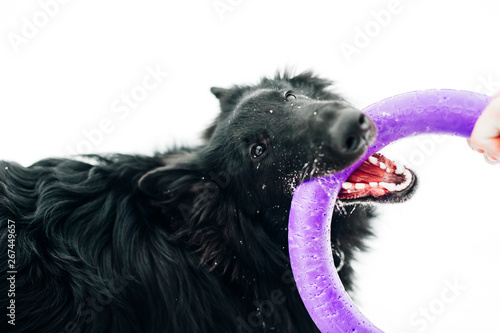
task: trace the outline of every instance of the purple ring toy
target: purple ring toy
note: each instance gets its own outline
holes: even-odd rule
[[[388,98],[367,107],[362,111],[370,117],[377,126],[378,136],[373,145],[369,147],[363,158],[350,167],[339,173],[322,178],[313,179],[300,185],[294,193],[289,217],[289,248],[292,270],[301,297],[312,319],[322,333],[357,332],[382,332],[369,321],[354,304],[344,289],[334,265],[331,247],[330,226],[336,199],[342,184],[349,176],[364,160],[390,143],[402,138],[422,134],[449,134],[469,138],[476,120],[490,101],[491,97],[468,91],[446,90],[437,90],[433,89],[405,93]]]

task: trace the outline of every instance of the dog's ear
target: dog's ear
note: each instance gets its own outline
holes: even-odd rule
[[[139,190],[155,200],[166,202],[174,201],[184,196],[188,195],[197,191],[202,178],[200,170],[196,163],[191,163],[184,155],[179,162],[177,157],[166,159],[166,165],[152,170],[143,175],[140,179],[138,185]]]
[[[216,128],[218,123],[225,118],[227,114],[234,110],[234,109],[242,97],[251,87],[245,86],[235,86],[229,89],[217,87],[212,87],[211,91],[215,96],[219,100],[221,112],[216,119],[203,133],[202,138],[209,140]]]
[[[222,113],[224,113],[232,111],[246,90],[246,87],[235,86],[229,89],[217,87],[211,87],[211,91],[219,101]]]
[[[218,87],[211,87],[211,91],[215,96],[216,98],[221,99],[221,97],[226,96],[231,93],[231,90],[229,89]]]

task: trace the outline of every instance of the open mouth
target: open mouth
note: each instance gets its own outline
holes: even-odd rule
[[[382,201],[402,201],[408,198],[416,183],[416,177],[414,173],[398,162],[394,162],[379,153],[375,153],[362,163],[349,177],[343,184],[337,199],[362,201],[375,199]],[[364,200],[356,200],[358,199],[366,199]]]

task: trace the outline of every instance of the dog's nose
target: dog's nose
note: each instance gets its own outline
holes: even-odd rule
[[[328,129],[331,139],[331,145],[333,149],[342,154],[352,154],[357,153],[373,142],[375,135],[375,127],[370,118],[366,116],[360,111],[353,108],[349,108],[341,110],[330,110],[326,107],[320,114],[321,118],[328,123]]]
[[[371,143],[373,134],[371,130],[373,125],[370,119],[358,110],[352,109],[345,109],[340,112],[338,117],[334,122],[333,126],[330,129],[333,147],[341,153],[349,154],[358,152],[369,144]]]

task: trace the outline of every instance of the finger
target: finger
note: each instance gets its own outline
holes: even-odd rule
[[[484,151],[488,152],[489,156],[498,160],[500,160],[500,136],[496,138],[488,139],[485,143],[483,147]]]
[[[482,148],[486,140],[500,136],[500,98],[496,98],[488,105],[478,119],[474,127],[473,131],[471,135],[471,141],[473,145],[477,147]]]

